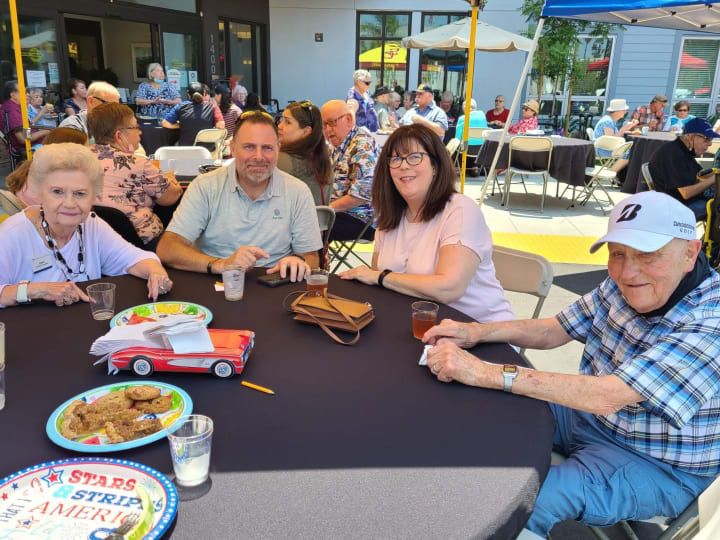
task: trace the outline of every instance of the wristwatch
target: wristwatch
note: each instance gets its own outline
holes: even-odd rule
[[[28,299],[27,295],[27,291],[29,280],[23,280],[19,282],[17,289],[16,302],[20,304],[30,303],[30,299]]]
[[[513,381],[519,374],[519,370],[517,366],[509,364],[502,365],[501,371],[503,375],[504,380],[504,384],[503,391],[512,393],[512,389]]]

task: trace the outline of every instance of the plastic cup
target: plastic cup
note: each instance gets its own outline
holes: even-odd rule
[[[222,276],[223,280],[225,299],[229,301],[240,301],[243,297],[244,291],[245,271],[239,268],[231,268],[233,269],[228,269],[222,272]]]
[[[307,291],[312,294],[318,296],[322,296],[324,290],[327,290],[329,273],[327,270],[319,269],[312,269],[310,274],[306,278]]]
[[[182,486],[192,487],[203,483],[209,478],[209,471],[213,430],[214,426],[212,419],[204,415],[188,415],[179,418],[176,422],[181,426],[175,431],[167,434],[169,442],[175,476],[175,482]]]
[[[436,324],[439,306],[432,302],[421,301],[412,303],[412,324],[413,336],[417,339],[422,339],[426,331],[428,330]]]
[[[649,127],[647,126],[643,126],[641,130],[642,135],[647,135],[649,130]]]
[[[98,283],[87,286],[87,293],[91,300],[90,305],[92,316],[95,320],[104,320],[109,319],[114,315],[115,309],[115,297],[116,285],[109,283]]]

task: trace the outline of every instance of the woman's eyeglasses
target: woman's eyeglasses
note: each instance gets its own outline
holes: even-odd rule
[[[405,156],[392,156],[389,161],[389,167],[394,169],[399,168],[402,164],[404,160],[411,166],[419,165],[423,160],[423,156],[429,156],[429,154],[425,152],[415,152],[409,154]]]
[[[678,109],[677,112],[689,112],[689,109],[685,108],[680,108],[682,109]]]

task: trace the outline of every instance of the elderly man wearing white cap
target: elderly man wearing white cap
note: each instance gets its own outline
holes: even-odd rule
[[[644,192],[629,197],[615,207],[610,215],[607,234],[592,245],[591,253],[607,243],[609,279],[552,318],[484,324],[444,321],[427,332],[422,340],[436,345],[427,354],[427,365],[441,382],[458,381],[465,384],[500,390],[547,401],[556,420],[554,450],[567,456],[567,461],[551,467],[538,496],[527,529],[545,538],[555,523],[572,518],[591,525],[606,526],[624,519],[647,519],[658,515],[677,516],[720,472],[720,276],[710,268],[696,237],[694,214],[677,200],[659,192]],[[520,347],[550,349],[563,345],[574,339],[585,344],[578,376],[487,363],[460,348],[483,342],[506,342]]]

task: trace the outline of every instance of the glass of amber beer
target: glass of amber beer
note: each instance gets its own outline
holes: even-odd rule
[[[418,339],[422,339],[426,331],[436,324],[439,306],[435,303],[424,301],[421,301],[412,303],[412,324],[413,336]]]
[[[312,294],[319,296],[323,296],[323,290],[326,290],[328,285],[328,278],[329,272],[326,270],[316,268],[311,270],[311,273],[306,277],[307,291]]]

